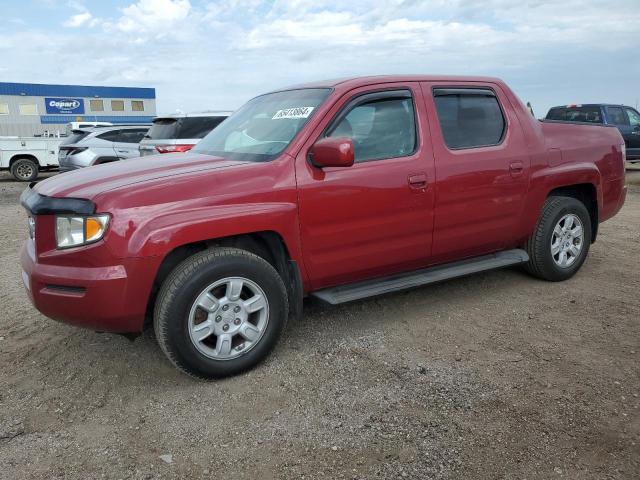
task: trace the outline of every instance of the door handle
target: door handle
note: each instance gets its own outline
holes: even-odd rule
[[[511,162],[510,165],[510,171],[512,176],[517,176],[522,174],[524,169],[523,163],[519,161],[515,162]]]
[[[408,181],[409,185],[412,189],[422,190],[427,187],[427,178],[426,174],[413,174],[408,177]]]

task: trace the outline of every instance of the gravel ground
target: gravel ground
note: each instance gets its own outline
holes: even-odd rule
[[[291,323],[273,355],[257,369],[236,378],[210,383],[195,381],[179,373],[163,357],[150,332],[132,342],[121,336],[95,333],[52,322],[35,311],[23,291],[17,254],[26,232],[25,214],[16,202],[24,186],[0,174],[0,477],[9,479],[166,478],[351,478],[631,479],[640,477],[640,273],[640,186],[632,186],[622,213],[601,226],[600,236],[582,270],[570,281],[556,285],[536,280],[516,269],[489,272],[429,287],[337,307],[307,302],[303,319]],[[628,183],[640,185],[639,169],[628,172]]]

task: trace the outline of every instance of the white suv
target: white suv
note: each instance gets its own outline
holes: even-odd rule
[[[71,135],[60,145],[58,160],[61,172],[73,170],[80,168],[132,158],[139,157],[138,144],[150,127],[143,125],[118,125],[109,127],[92,127],[73,130]]]

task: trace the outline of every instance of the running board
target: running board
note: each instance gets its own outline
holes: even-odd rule
[[[464,276],[483,271],[501,268],[527,262],[530,256],[522,249],[513,249],[437,266],[411,272],[364,281],[311,292],[310,295],[332,304],[339,304],[374,296],[403,290]]]

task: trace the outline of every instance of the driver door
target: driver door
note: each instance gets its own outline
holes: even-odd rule
[[[417,84],[379,85],[373,93],[370,87],[354,90],[340,99],[310,137],[296,159],[300,223],[304,261],[311,278],[313,288],[317,289],[418,268],[426,265],[430,255],[433,216],[434,190],[430,183],[433,178],[433,157],[428,137],[422,94]],[[350,167],[315,167],[309,162],[308,151],[316,140],[328,136],[352,138],[355,148],[355,164]]]

